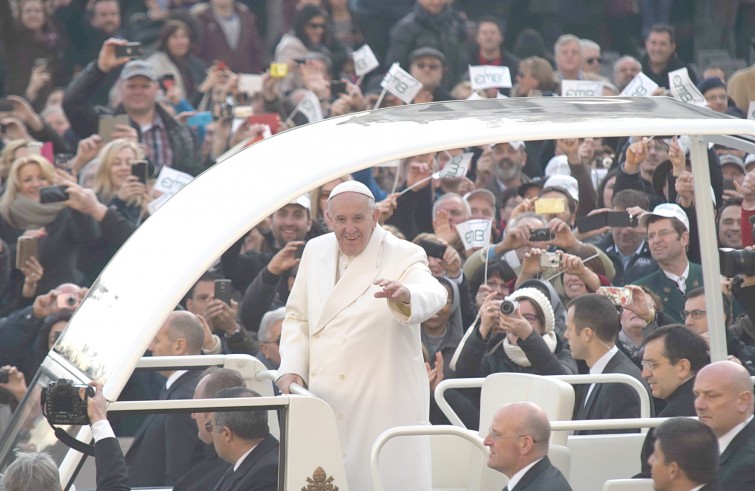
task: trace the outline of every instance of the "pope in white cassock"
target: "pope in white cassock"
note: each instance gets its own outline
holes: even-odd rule
[[[329,197],[326,218],[334,232],[311,240],[306,246],[286,309],[280,345],[281,361],[278,384],[284,394],[293,381],[307,387],[331,406],[337,419],[349,487],[353,491],[368,491],[372,489],[369,460],[372,445],[381,432],[394,426],[428,424],[429,384],[421,349],[420,323],[445,306],[447,291],[430,273],[425,252],[418,246],[397,238],[377,225],[379,213],[370,189],[357,181],[347,181],[334,188]],[[381,473],[386,489],[419,491],[430,490],[430,453],[427,441],[421,438],[401,438],[390,441],[381,454]]]

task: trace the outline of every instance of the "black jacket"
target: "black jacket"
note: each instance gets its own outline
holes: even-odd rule
[[[96,477],[97,491],[130,491],[127,469],[120,445],[116,438],[105,438],[95,443],[94,447],[96,471]]]
[[[755,419],[753,419],[738,433],[721,455],[720,459],[719,478],[723,490],[730,491],[750,491],[755,489]]]
[[[235,472],[231,466],[221,480],[214,489],[214,491],[278,491],[278,475],[279,445],[277,440],[272,435],[268,434],[252,451],[243,461]]]
[[[571,487],[559,469],[552,465],[548,457],[546,456],[527,471],[514,488],[508,491],[572,491]]]
[[[642,278],[656,271],[658,266],[655,260],[653,260],[648,246],[647,241],[643,241],[642,247],[638,253],[634,253],[625,268],[622,261],[621,255],[616,249],[613,238],[610,234],[594,245],[604,252],[611,260],[614,266],[616,272],[611,284],[618,286],[623,286],[627,284],[633,284],[635,280]]]

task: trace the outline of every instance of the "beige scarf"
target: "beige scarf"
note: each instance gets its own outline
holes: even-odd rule
[[[7,219],[11,225],[18,229],[25,230],[44,227],[53,221],[57,215],[66,206],[62,203],[50,203],[42,204],[32,200],[19,193],[9,207]]]

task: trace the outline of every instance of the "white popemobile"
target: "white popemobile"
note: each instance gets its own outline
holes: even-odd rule
[[[342,175],[393,160],[429,152],[501,142],[604,136],[689,135],[696,196],[710,196],[707,147],[715,142],[755,154],[755,121],[738,119],[668,98],[591,98],[547,97],[446,102],[396,107],[333,118],[281,133],[236,153],[204,173],[178,193],[136,231],[101,274],[42,365],[0,443],[3,469],[13,458],[14,449],[50,451],[60,464],[64,490],[75,480],[83,455],[60,444],[38,410],[40,388],[63,377],[83,384],[95,379],[103,382],[106,399],[115,401],[135,368],[152,369],[179,364],[170,358],[141,358],[165,318],[190,287],[230,245],[275,210],[305,192]],[[223,365],[243,371],[250,384],[262,391],[263,398],[211,401],[114,402],[109,410],[164,410],[261,406],[271,410],[272,429],[281,438],[280,490],[347,490],[333,413],[325,403],[310,394],[272,397],[270,374],[254,358],[242,356],[214,357],[182,357],[181,366]],[[434,489],[501,489],[501,480],[484,469],[485,450],[478,433],[454,427],[398,429],[392,433],[446,432],[447,436],[433,436]],[[618,457],[624,444],[621,438],[581,439],[556,431],[552,442],[560,444],[566,455],[561,463],[575,490],[599,490],[606,479],[628,478],[627,473],[639,467],[639,451],[628,464]],[[696,204],[705,284],[717,285],[720,279],[712,200],[700,199]],[[564,398],[549,413],[555,430],[567,430],[594,424],[601,427],[654,427],[658,421],[569,422],[569,384],[586,382],[576,376],[554,381],[555,395],[566,386]],[[724,326],[711,321],[710,350],[714,361],[727,357]],[[724,318],[719,288],[708,288],[705,293],[709,319]],[[88,427],[67,429],[87,443],[92,436]],[[373,449],[375,459],[381,446],[395,435],[387,431]],[[529,397],[512,389],[510,397]],[[626,448],[634,450],[636,436]],[[450,385],[444,382],[436,397]],[[482,419],[491,416],[484,407]],[[93,485],[79,482],[79,488]]]

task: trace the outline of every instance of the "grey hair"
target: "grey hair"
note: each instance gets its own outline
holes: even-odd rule
[[[471,208],[468,202],[460,195],[452,192],[449,192],[442,195],[434,202],[432,210],[432,217],[435,217],[440,206],[440,204],[444,202],[454,198],[458,198],[461,202],[466,214],[467,218],[471,215]]]
[[[45,453],[18,453],[15,460],[6,470],[2,478],[2,483],[4,491],[46,491],[61,490],[59,471],[55,462],[49,454]]]
[[[561,46],[568,43],[575,42],[579,45],[581,53],[582,47],[581,40],[576,36],[572,34],[562,34],[557,40],[554,46],[554,53],[557,53]]]
[[[215,423],[217,427],[225,427],[235,435],[240,438],[246,440],[251,440],[259,438],[264,438],[269,432],[267,411],[260,409],[255,410],[243,409],[244,410],[217,412],[215,414]],[[236,387],[222,390],[217,396],[220,398],[260,397],[259,393],[245,387]]]
[[[518,215],[514,218],[510,220],[509,224],[507,225],[507,229],[510,229],[516,227],[520,221],[526,218],[533,218],[537,219],[542,222],[544,228],[546,227],[548,222],[542,215],[537,214],[533,212],[525,212]]]
[[[592,40],[588,39],[580,39],[579,41],[582,49],[584,52],[584,49],[588,48],[592,48],[598,51],[599,52],[601,52],[601,48],[599,44],[596,42]]]
[[[623,56],[616,61],[613,66],[613,70],[616,71],[617,67],[621,64],[626,61],[631,61],[635,66],[640,68],[641,70],[642,65],[640,61],[633,57],[628,55],[624,56]]]
[[[269,331],[272,325],[285,318],[285,307],[281,307],[279,308],[265,313],[261,320],[258,332],[258,338],[259,342],[273,342],[274,340],[269,340]]]

